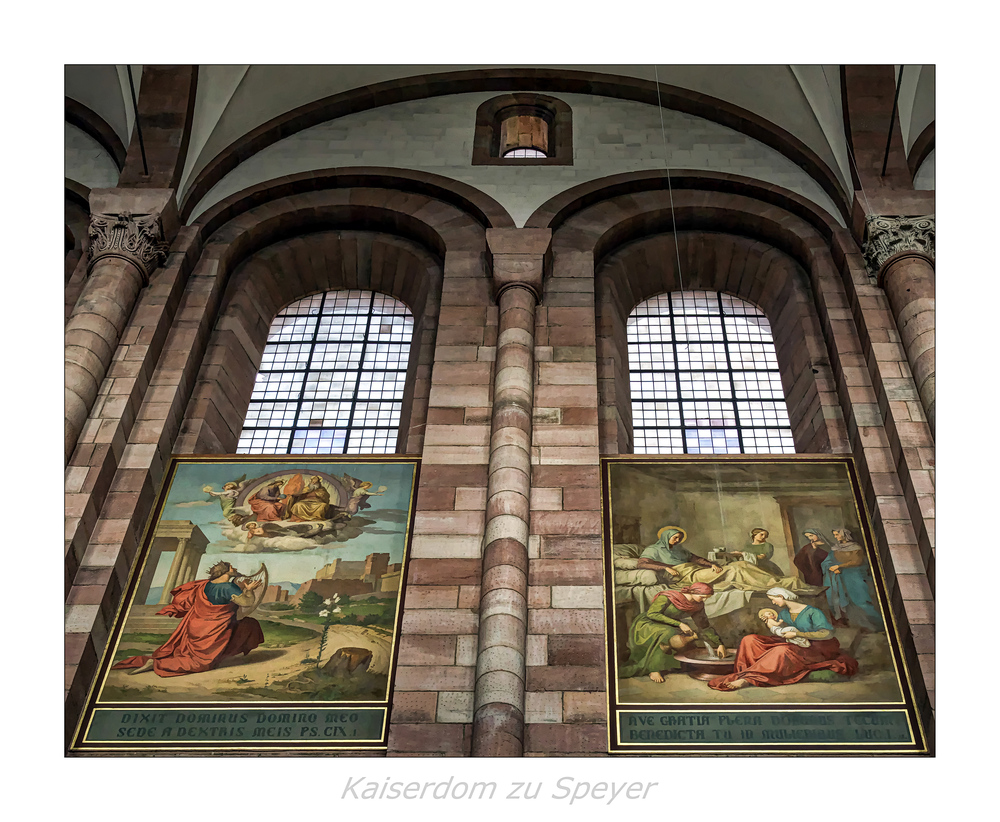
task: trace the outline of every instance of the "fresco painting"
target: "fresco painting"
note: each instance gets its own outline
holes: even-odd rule
[[[373,458],[254,459],[176,458],[171,462],[74,745],[76,751],[276,748],[384,748],[418,465],[416,459]]]
[[[896,629],[886,605],[883,578],[850,458],[777,456],[752,457],[655,457],[607,458],[602,462],[611,752],[891,754],[928,752]]]

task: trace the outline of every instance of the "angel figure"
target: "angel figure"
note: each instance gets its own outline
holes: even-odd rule
[[[235,510],[235,500],[246,484],[246,473],[238,479],[224,483],[222,492],[213,491],[211,485],[204,486],[202,490],[211,496],[219,499],[223,516],[235,526],[241,525],[245,518],[242,514]]]
[[[350,495],[343,510],[350,517],[356,514],[361,510],[372,507],[367,503],[369,497],[375,495],[383,495],[387,488],[386,486],[381,486],[376,490],[371,490],[373,486],[372,482],[358,480],[345,473],[341,478]]]

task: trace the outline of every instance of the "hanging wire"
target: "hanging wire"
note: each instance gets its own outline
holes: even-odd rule
[[[661,129],[661,135],[664,152],[664,162],[668,186],[673,235],[675,247],[677,270],[681,293],[685,292],[679,249],[679,243],[677,233],[676,220],[672,190],[669,159],[665,130],[657,67],[654,63],[654,75]]]
[[[853,165],[867,210],[869,214],[873,213],[868,199],[862,183],[861,174],[855,159],[851,146],[851,141],[845,130],[844,134],[845,138],[845,143],[848,153],[850,161]],[[829,91],[832,102],[836,103],[836,98],[830,85],[825,68],[821,71]],[[844,124],[843,116],[840,123]]]
[[[757,498],[757,511],[760,525],[756,527],[764,527],[764,506],[761,498],[760,483],[760,477],[755,473],[754,476]],[[751,542],[752,540],[752,536],[750,536]]]
[[[719,506],[721,525],[722,535],[725,542],[727,532],[725,511],[723,499],[723,495],[721,479],[720,475],[721,471],[721,466],[717,463],[714,468],[717,499]]]

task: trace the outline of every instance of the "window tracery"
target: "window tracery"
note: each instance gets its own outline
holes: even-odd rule
[[[396,447],[414,319],[404,304],[384,294],[356,289],[315,294],[290,304],[277,315],[270,329],[237,449],[238,453],[394,453]]]
[[[627,328],[632,405],[634,453],[795,453],[794,444],[769,322],[759,307],[731,295],[712,291],[686,291],[659,295],[639,304],[628,317]]]

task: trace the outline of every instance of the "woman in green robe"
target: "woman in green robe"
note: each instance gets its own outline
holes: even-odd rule
[[[773,562],[774,546],[767,541],[769,534],[767,530],[762,528],[753,528],[750,533],[750,543],[743,551],[755,555],[758,567],[778,578],[784,577],[784,571]]]
[[[654,682],[663,683],[663,673],[680,670],[680,663],[673,655],[699,639],[711,643],[720,659],[725,656],[726,650],[719,637],[710,625],[704,610],[704,601],[714,592],[711,585],[696,583],[678,591],[662,591],[655,596],[648,610],[637,617],[631,627],[629,635],[629,661],[618,669],[620,678],[628,678],[646,674]]]

